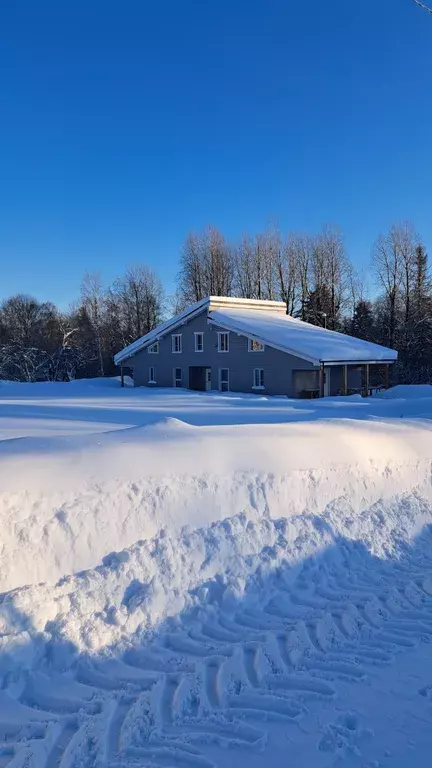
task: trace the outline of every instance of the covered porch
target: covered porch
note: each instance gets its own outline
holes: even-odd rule
[[[395,361],[344,362],[336,361],[327,361],[321,363],[319,367],[312,370],[293,371],[294,396],[303,399],[321,398],[332,396],[345,396],[355,394],[361,394],[364,398],[372,395],[374,391],[390,388],[390,367]]]

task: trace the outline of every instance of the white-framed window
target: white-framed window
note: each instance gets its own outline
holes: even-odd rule
[[[195,352],[203,352],[204,344],[204,333],[202,332],[196,332],[194,333],[195,343]]]
[[[154,366],[150,366],[149,369],[149,378],[148,383],[151,384],[155,384],[156,382],[156,369]]]
[[[229,352],[229,332],[218,332],[218,352]]]
[[[221,392],[225,392],[229,391],[229,369],[227,368],[220,368],[219,371],[219,389]]]
[[[265,348],[265,345],[258,341],[259,340],[249,339],[248,342],[248,351],[251,352],[263,352]]]
[[[150,346],[149,345],[148,352],[150,354],[158,354],[159,352],[159,342],[155,342],[155,343]]]
[[[177,354],[182,352],[182,334],[173,334],[172,337],[172,352]]]
[[[264,369],[259,368],[255,368],[253,371],[253,389],[264,389]]]
[[[182,368],[176,367],[173,372],[173,379],[174,387],[178,388],[183,386],[182,385]]]

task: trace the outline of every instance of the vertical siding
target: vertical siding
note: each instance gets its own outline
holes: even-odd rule
[[[175,333],[182,333],[182,353],[176,354],[172,353],[170,333],[159,341],[159,354],[149,354],[148,349],[138,352],[130,361],[130,365],[133,369],[135,386],[148,386],[148,370],[150,366],[156,367],[157,387],[173,387],[173,370],[176,366],[183,369],[183,386],[187,388],[189,384],[189,366],[210,366],[212,373],[212,390],[219,389],[219,368],[230,368],[230,392],[252,392],[289,395],[293,395],[292,374],[294,370],[313,370],[314,366],[306,361],[267,346],[263,352],[248,352],[248,338],[229,332],[229,351],[225,353],[218,353],[218,331],[224,331],[215,325],[209,326],[207,319],[207,309],[201,314],[175,329]],[[253,368],[264,368],[264,390],[253,390]],[[195,352],[195,332],[202,332],[204,336],[204,348],[202,352]]]

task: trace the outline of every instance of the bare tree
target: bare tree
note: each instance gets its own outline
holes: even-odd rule
[[[302,245],[301,240],[297,235],[291,233],[286,239],[276,255],[276,273],[280,299],[285,302],[287,314],[292,315],[295,313],[297,304],[298,284],[298,263]]]
[[[208,226],[204,232],[200,234],[190,233],[187,238],[183,247],[180,260],[179,291],[185,305],[196,302],[209,295],[230,295],[233,283],[233,260],[232,251],[222,233],[213,226]]]
[[[50,342],[53,336],[55,340],[57,328],[57,310],[51,302],[39,302],[34,297],[23,294],[17,294],[4,301],[0,309],[0,318],[3,337],[5,341],[26,346],[38,346],[45,347],[56,341]]]
[[[236,295],[241,298],[255,298],[255,258],[254,245],[252,240],[248,234],[244,234],[239,244],[235,249],[233,258],[234,264],[234,275],[233,284]]]
[[[400,296],[402,281],[402,257],[400,247],[399,231],[397,226],[392,226],[387,235],[380,235],[377,240],[374,247],[372,263],[378,283],[383,292],[387,308],[388,318],[387,327],[385,336],[389,346],[393,347],[395,343],[397,326],[397,313],[398,303]]]
[[[183,246],[180,258],[179,289],[179,293],[182,297],[182,303],[185,305],[198,301],[205,297],[204,277],[202,259],[202,248],[201,237],[195,233],[189,233]]]
[[[145,265],[135,265],[128,267],[124,275],[116,279],[106,298],[106,306],[112,315],[114,310],[118,316],[118,321],[123,332],[122,336],[127,344],[144,335],[154,328],[161,320],[164,295],[161,283],[155,272]]]
[[[103,377],[104,373],[103,339],[104,317],[104,309],[105,293],[101,277],[99,273],[92,273],[86,272],[82,281],[81,288],[81,303],[86,312],[88,318],[94,335],[95,348],[98,361],[99,375]]]

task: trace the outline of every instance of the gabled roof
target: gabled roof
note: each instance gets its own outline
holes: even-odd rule
[[[258,340],[267,345],[293,355],[317,365],[321,363],[332,364],[342,363],[393,362],[397,359],[397,352],[388,348],[300,321],[286,314],[286,308],[284,302],[277,302],[209,296],[192,305],[179,314],[165,322],[118,353],[114,358],[116,366],[155,342],[204,311],[208,312],[208,322],[213,323],[227,330]]]

